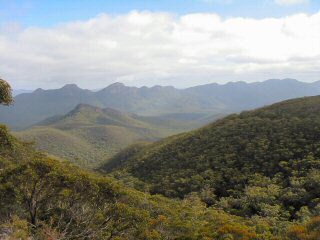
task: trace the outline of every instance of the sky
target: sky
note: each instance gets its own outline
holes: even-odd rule
[[[320,0],[170,0],[145,1],[141,0],[120,0],[116,1],[100,0],[57,0],[53,1],[43,0],[0,0],[0,76],[10,82],[15,89],[56,88],[69,83],[75,83],[81,87],[92,89],[102,88],[114,82],[122,82],[131,86],[173,85],[181,88],[214,82],[221,83],[232,81],[254,82],[274,78],[295,78],[302,81],[310,82],[320,80]]]

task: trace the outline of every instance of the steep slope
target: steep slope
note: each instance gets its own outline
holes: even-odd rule
[[[278,217],[298,218],[300,209],[316,212],[320,204],[319,200],[320,194],[318,187],[320,183],[320,96],[312,97],[290,100],[260,109],[226,117],[198,130],[171,137],[156,143],[130,151],[125,154],[120,153],[101,168],[108,171],[119,169],[117,174],[125,173],[137,178],[148,184],[152,193],[160,193],[170,197],[184,197],[192,192],[197,192],[209,205],[214,204],[228,209],[232,212],[246,216],[257,214],[273,214]]]
[[[133,114],[123,113],[113,109],[107,108],[103,109],[85,104],[79,104],[74,110],[63,116],[59,116],[47,119],[32,127],[26,130],[14,133],[16,136],[27,141],[35,141],[37,149],[44,151],[59,157],[64,158],[81,165],[93,167],[111,157],[111,156],[130,144],[142,141],[154,141],[164,137],[185,130],[183,123],[160,119],[158,120],[154,117],[143,117]]]
[[[181,201],[170,200],[160,196],[154,196],[127,188],[110,178],[87,172],[67,163],[52,159],[38,153],[28,146],[11,136],[4,126],[0,126],[0,235],[1,239],[77,239],[82,240],[91,239],[95,240],[104,239],[125,239],[129,240],[140,239],[152,240],[157,239],[166,239],[170,240],[179,239],[201,240],[210,239],[229,239],[250,240],[263,239],[267,240],[288,239],[287,236],[294,236],[295,232],[290,230],[287,234],[290,223],[277,221],[271,225],[268,219],[246,219],[230,215],[220,210],[205,207],[196,197]],[[307,224],[306,228],[315,223],[317,219]]]
[[[14,129],[22,129],[53,116],[59,115],[63,115],[75,108],[78,104],[83,103],[105,108],[113,108],[125,112],[129,112],[147,116],[170,116],[171,119],[189,121],[191,116],[196,121],[201,122],[209,116],[213,116],[214,118],[218,115],[246,110],[262,106],[291,98],[316,95],[320,93],[320,82],[306,83],[291,79],[285,79],[283,80],[269,80],[264,82],[250,83],[241,82],[229,83],[221,85],[217,84],[210,84],[184,89],[178,89],[166,86],[142,87],[129,87],[119,83],[115,83],[103,89],[96,92],[82,89],[73,84],[67,85],[60,89],[50,90],[45,90],[39,89],[31,93],[27,93],[21,94],[15,97],[15,104],[7,108],[0,106],[0,121],[7,124]]]

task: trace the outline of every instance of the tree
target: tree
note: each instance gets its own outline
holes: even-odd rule
[[[313,218],[310,221],[303,225],[295,225],[290,228],[288,232],[288,236],[290,240],[316,240],[320,239],[320,217],[318,216]]]
[[[12,93],[12,89],[9,83],[2,79],[0,79],[0,104],[5,105],[9,105],[13,102]]]

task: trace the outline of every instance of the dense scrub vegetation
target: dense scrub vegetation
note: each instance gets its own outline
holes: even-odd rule
[[[13,100],[12,95],[12,90],[10,85],[4,80],[0,78],[0,106],[3,105],[7,105],[11,104]]]
[[[206,207],[197,196],[191,195],[183,200],[170,200],[157,195],[151,195],[127,188],[112,179],[84,171],[68,163],[49,158],[35,151],[28,145],[20,142],[8,133],[4,126],[0,126],[0,234],[0,239],[115,239],[233,239],[249,240],[264,239],[286,239],[290,222],[284,222],[278,227],[278,222],[263,218],[246,219],[230,215],[220,210]],[[307,229],[303,224],[291,230],[290,234],[301,234],[296,230]]]
[[[150,193],[159,193],[172,198],[183,198],[195,192],[207,205],[217,207],[239,216],[260,216],[286,220],[300,220],[320,215],[320,97],[310,97],[287,101],[257,110],[229,116],[199,130],[169,138],[142,148],[127,155],[119,154],[102,168],[108,171],[119,169],[113,174],[128,181],[128,175],[135,181],[146,182],[145,189],[150,189]],[[120,166],[114,163],[121,162]]]

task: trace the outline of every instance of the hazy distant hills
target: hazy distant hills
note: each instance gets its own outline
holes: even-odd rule
[[[16,96],[23,93],[30,93],[34,91],[32,90],[18,89],[13,89],[12,93],[14,97],[15,96]]]
[[[70,112],[65,115],[51,117],[26,130],[20,132],[16,132],[15,135],[24,140],[31,141],[35,141],[36,147],[53,155],[70,160],[70,161],[86,167],[94,167],[128,145],[138,142],[145,141],[154,141],[169,135],[183,131],[191,127],[184,122],[174,121],[163,118],[139,116],[135,114],[124,113],[110,108],[103,109],[85,104],[79,104]],[[191,126],[192,121],[188,122]]]
[[[208,106],[215,104],[217,102],[221,103],[224,108],[233,111],[238,111],[251,109],[293,98],[318,95],[320,94],[320,81],[309,83],[301,82],[294,79],[285,79],[281,80],[277,79],[272,79],[262,82],[249,83],[243,82],[230,82],[224,85],[212,84],[203,85],[186,89],[186,93],[193,94],[198,99],[202,99],[204,104]]]
[[[166,86],[143,87],[139,88],[126,86],[120,83],[115,83],[99,91],[93,91],[82,89],[73,84],[67,85],[59,89],[51,90],[38,89],[31,93],[24,93],[15,97],[15,104],[8,108],[0,107],[0,122],[7,124],[13,128],[20,129],[32,125],[49,117],[65,114],[75,108],[78,104],[83,103],[103,108],[107,107],[117,109],[121,111],[134,113],[147,116],[165,115],[175,120],[188,120],[192,119],[198,121],[207,117],[211,119],[226,113],[235,112],[254,108],[291,98],[316,95],[320,94],[320,82],[309,83],[305,83],[292,79],[286,79],[282,80],[268,80],[264,82],[251,83],[239,82],[233,82],[222,85],[216,84],[208,84],[185,89],[178,89]]]

